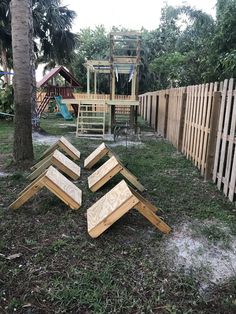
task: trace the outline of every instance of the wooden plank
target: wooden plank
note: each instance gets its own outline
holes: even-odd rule
[[[236,138],[236,98],[234,95],[234,99],[232,104],[231,102],[231,106],[230,110],[231,114],[229,117],[230,121],[230,127],[229,136],[230,140],[228,142],[227,156],[225,174],[225,182],[223,190],[225,195],[227,196],[228,194],[229,185],[230,181],[230,177],[232,172],[236,172],[236,168],[232,168],[233,160],[233,153],[234,143],[233,138]],[[232,189],[233,187],[231,184],[230,188]]]
[[[235,148],[234,153],[232,169],[231,177],[230,181],[229,190],[229,194],[228,196],[231,202],[235,201],[234,200],[234,198],[236,191],[236,169],[235,171],[236,167],[236,150]]]
[[[219,119],[220,112],[221,96],[221,92],[214,92],[213,99],[212,111],[211,115],[210,128],[209,141],[207,151],[206,161],[205,180],[211,180],[213,175],[214,161],[216,146],[217,135]]]
[[[196,164],[195,164],[199,169],[201,164],[200,147],[200,141],[202,129],[201,128],[203,117],[203,106],[204,102],[205,86],[203,83],[201,86],[200,102],[199,109],[198,125],[198,130],[196,142]]]
[[[201,126],[204,126],[205,123],[204,122],[206,118],[207,106],[207,101],[209,86],[209,84],[206,84],[205,86],[204,95],[204,99],[203,103],[202,114],[200,124],[201,125],[200,132],[199,152],[198,157],[198,168],[201,169],[202,160],[203,156],[204,134],[204,128]]]
[[[232,79],[230,79],[227,93],[227,101],[225,113],[225,116],[223,126],[224,124],[223,131],[223,135],[226,136],[228,135],[229,123],[230,113],[231,107],[232,95],[234,80]],[[222,141],[221,151],[220,158],[219,168],[219,172],[218,172],[220,176],[217,183],[218,189],[221,189],[222,178],[224,177],[224,166],[226,155],[226,142],[227,142],[225,138],[223,138]]]
[[[213,182],[215,182],[216,183],[218,171],[219,162],[220,158],[220,152],[221,140],[221,136],[223,128],[224,119],[224,115],[226,103],[226,96],[228,84],[228,80],[225,80],[223,84],[222,97],[221,102],[221,106],[219,119],[218,128],[218,133],[216,145],[215,159],[214,162],[213,178]]]
[[[95,172],[89,176],[88,181],[89,188],[94,192],[96,191],[106,183],[114,176],[118,173],[120,173],[133,185],[140,191],[143,192],[145,188],[143,186],[139,181],[128,169],[124,167],[117,157],[114,155],[109,150],[108,154],[110,153],[111,158],[107,161],[101,166]]]
[[[75,160],[79,160],[80,158],[80,154],[79,150],[76,149],[75,146],[70,143],[66,138],[62,136],[60,139],[59,145],[60,147],[61,148],[71,157]]]
[[[186,106],[187,94],[185,91],[182,95],[181,106],[180,118],[179,127],[178,138],[177,145],[177,149],[180,153],[181,152],[183,143],[184,131],[184,123],[186,110]]]
[[[53,151],[51,154],[40,160],[33,166],[29,169],[32,171],[40,167],[41,167],[42,163],[43,164],[48,160],[50,160],[53,153]]]
[[[143,216],[147,219],[157,228],[162,232],[166,234],[170,233],[171,229],[168,225],[151,210],[149,206],[145,205],[141,202],[140,202],[134,206]]]
[[[122,167],[116,158],[113,156],[100,167],[92,174],[88,177],[88,183],[90,190],[94,192],[98,190],[100,188],[106,183],[114,176],[118,173],[119,173],[122,168]]]
[[[50,156],[50,158],[46,158],[41,161],[45,161],[39,165],[31,174],[27,176],[27,180],[28,179],[31,181],[35,179],[45,171],[52,163],[52,155],[48,155]]]
[[[84,161],[84,168],[86,169],[90,169],[100,160],[105,156],[106,156],[109,151],[109,148],[105,145],[107,144],[103,143],[97,147]]]
[[[136,177],[126,168],[120,163],[122,166],[122,168],[120,172],[128,181],[140,191],[142,192],[146,189],[144,187]]]
[[[8,207],[11,209],[17,209],[21,206],[34,195],[40,190],[41,190],[44,184],[44,177],[37,180],[35,181],[24,189],[23,193],[21,193],[19,197]]]
[[[205,125],[204,123],[205,129],[203,143],[203,148],[201,164],[201,175],[204,176],[206,163],[207,148],[209,133],[208,131],[210,127],[210,117],[212,105],[213,97],[213,92],[214,84],[212,83],[210,83],[209,93],[208,95],[207,110],[205,119]]]

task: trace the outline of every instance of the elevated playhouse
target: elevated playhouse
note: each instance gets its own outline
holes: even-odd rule
[[[76,133],[76,137],[84,137],[89,136],[104,137],[105,134],[113,134],[122,129],[136,129],[137,115],[139,103],[138,96],[139,74],[141,43],[141,33],[133,31],[129,32],[114,32],[110,33],[110,57],[106,60],[86,60],[84,65],[87,70],[87,93],[81,94],[73,93],[74,88],[81,86],[74,77],[63,67],[58,67],[52,70],[38,83],[38,87],[44,94],[38,106],[38,111],[39,117],[51,100],[56,100],[58,108],[65,119],[69,121],[72,117],[68,110],[67,105],[72,107],[77,118]],[[100,74],[109,76],[110,86],[110,94],[97,94],[97,88]],[[57,79],[60,74],[61,79]]]
[[[60,100],[65,99],[70,99],[70,100],[74,99],[73,93],[74,89],[80,87],[79,82],[75,79],[71,73],[62,66],[58,66],[53,69],[48,73],[37,83],[37,87],[40,91],[38,94],[37,101],[38,105],[37,112],[40,117],[42,113],[48,106],[51,100],[55,100],[57,104],[59,110],[63,116],[66,120],[70,120],[72,117],[68,110],[66,105]],[[74,110],[75,114],[77,114],[78,107],[72,101],[71,104]]]

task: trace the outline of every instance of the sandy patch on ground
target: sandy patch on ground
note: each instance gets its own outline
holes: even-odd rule
[[[221,243],[213,244],[203,235],[202,237],[196,237],[193,232],[194,222],[181,225],[178,229],[173,232],[165,243],[165,249],[167,252],[171,268],[175,270],[184,269],[186,273],[190,273],[195,270],[201,273],[200,288],[203,291],[213,284],[220,284],[226,281],[230,278],[236,275],[236,237],[231,235],[229,245],[225,246]],[[227,231],[227,228],[221,224],[217,224],[217,226]]]
[[[33,139],[33,143],[34,142],[41,145],[50,145],[55,143],[60,137],[56,136],[49,135],[45,135],[35,132],[32,135]]]

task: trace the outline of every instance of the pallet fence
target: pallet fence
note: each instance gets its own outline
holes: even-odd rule
[[[146,93],[139,96],[140,104],[139,113],[150,126],[160,135],[168,139],[172,144],[198,167],[201,174],[207,180],[212,180],[216,183],[219,190],[223,190],[224,194],[232,201],[235,201],[236,191],[236,84],[234,79],[226,80],[223,82],[218,82],[164,90]]]

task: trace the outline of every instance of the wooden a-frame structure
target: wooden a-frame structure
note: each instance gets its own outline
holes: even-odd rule
[[[133,208],[137,209],[141,214],[163,233],[169,233],[171,229],[163,220],[156,215],[157,208],[135,191],[123,180],[118,184],[111,190],[101,198],[87,210],[87,224],[88,232],[91,237],[95,238],[99,236],[115,222],[125,214]]]

